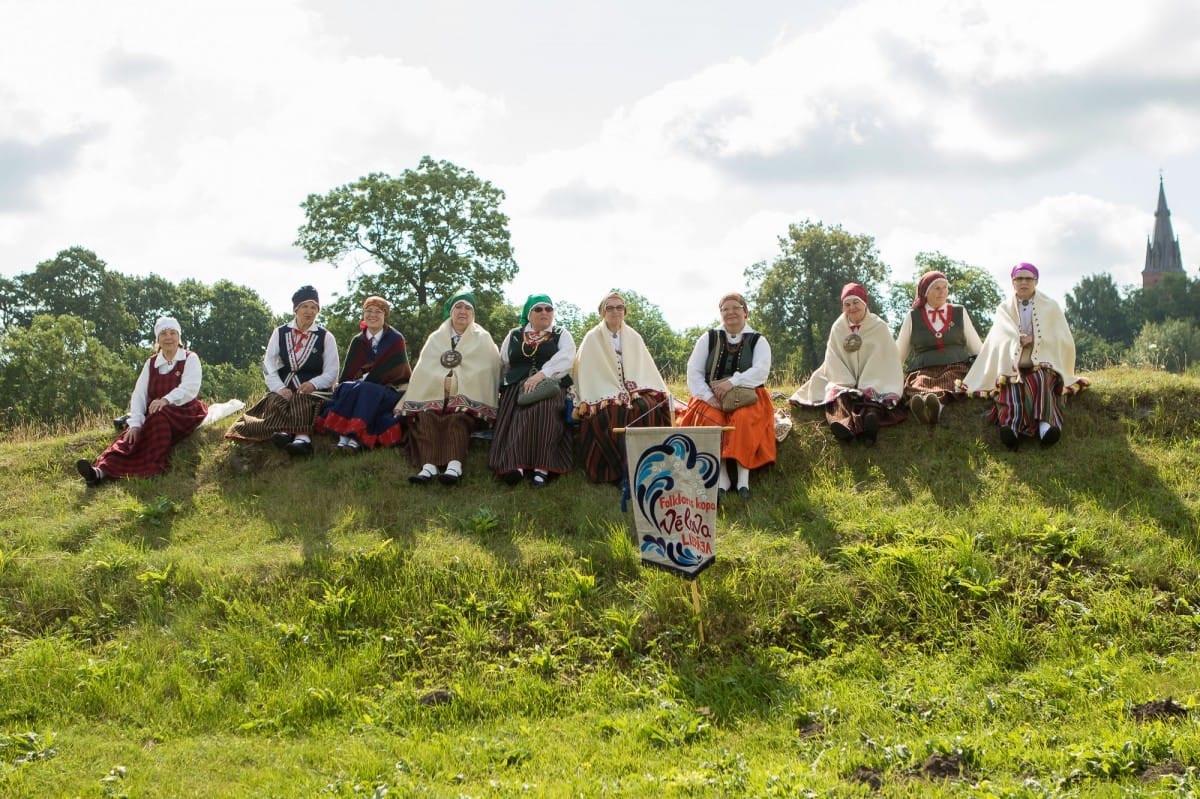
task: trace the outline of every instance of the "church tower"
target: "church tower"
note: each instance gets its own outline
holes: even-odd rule
[[[1148,239],[1146,252],[1145,267],[1142,273],[1144,289],[1157,283],[1164,274],[1173,273],[1184,274],[1178,239],[1174,234],[1170,218],[1170,213],[1166,201],[1161,174],[1153,235],[1152,239]]]

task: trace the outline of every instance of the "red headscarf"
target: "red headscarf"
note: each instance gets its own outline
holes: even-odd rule
[[[847,283],[843,288],[841,294],[841,301],[843,302],[850,296],[856,296],[865,304],[869,305],[869,299],[865,289],[860,283]]]
[[[917,290],[917,295],[912,306],[913,310],[919,308],[925,304],[927,292],[932,283],[939,279],[943,280],[947,280],[946,275],[940,271],[932,270],[923,274],[919,280]]]

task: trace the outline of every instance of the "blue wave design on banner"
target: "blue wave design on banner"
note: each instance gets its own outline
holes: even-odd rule
[[[637,506],[643,517],[651,522],[655,528],[659,529],[658,500],[665,492],[675,489],[676,481],[674,471],[678,468],[699,474],[703,486],[710,489],[719,479],[720,458],[708,452],[700,452],[692,438],[686,434],[675,433],[665,439],[662,444],[646,449],[638,460],[635,472]],[[668,551],[667,556],[675,560]]]

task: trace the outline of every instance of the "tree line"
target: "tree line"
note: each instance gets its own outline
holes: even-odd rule
[[[204,358],[206,399],[248,398],[262,389],[259,364],[270,329],[282,322],[255,291],[223,279],[211,286],[190,278],[175,284],[157,275],[138,277],[114,271],[92,251],[75,245],[13,278],[0,278],[0,409],[9,421],[47,421],[124,407],[136,373],[151,350],[154,320],[163,314],[179,318],[187,344]],[[518,273],[500,189],[458,165],[427,157],[397,177],[376,172],[322,194],[311,194],[300,204],[306,216],[294,243],[312,261],[348,269],[346,291],[322,309],[323,321],[344,347],[357,331],[362,300],[381,295],[393,305],[389,322],[408,337],[411,357],[441,321],[443,300],[467,286],[477,295],[477,321],[499,339],[519,315],[520,305],[507,302],[504,289]],[[846,282],[862,283],[872,298],[871,309],[898,329],[911,304],[918,276],[933,268],[947,273],[953,302],[966,306],[981,335],[987,335],[993,311],[1006,293],[985,270],[936,252],[918,253],[908,276],[893,280],[871,237],[808,219],[789,226],[774,258],[744,269],[752,325],[771,340],[777,381],[801,380],[822,362],[829,327],[840,313],[839,291]],[[1066,313],[1075,331],[1080,369],[1126,362],[1183,372],[1200,359],[1200,279],[1171,274],[1150,288],[1117,287],[1109,274],[1087,276],[1066,296]],[[681,378],[695,338],[711,324],[676,332],[658,307],[636,290],[625,291],[628,323],[640,332],[664,374]],[[578,336],[599,322],[598,313],[556,300],[556,320]]]

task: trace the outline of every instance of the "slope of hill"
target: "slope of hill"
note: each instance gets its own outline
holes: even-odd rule
[[[1093,387],[1069,402],[1065,436],[1057,447],[1008,453],[982,421],[983,402],[957,403],[936,430],[909,423],[882,432],[876,448],[837,444],[815,412],[798,413],[775,467],[753,477],[751,501],[730,500],[721,514],[716,563],[698,581],[703,606],[697,618],[687,582],[641,566],[617,492],[571,473],[543,492],[503,486],[486,475],[484,443],[476,444],[460,487],[411,486],[409,465],[394,451],[292,462],[271,449],[235,447],[208,427],[180,447],[165,477],[85,489],[71,465],[108,441],[102,429],[0,443],[0,792],[5,796],[186,796],[829,795],[1068,796],[1186,795],[1200,791],[1196,645],[1200,627],[1200,380],[1115,369],[1091,376]]]

